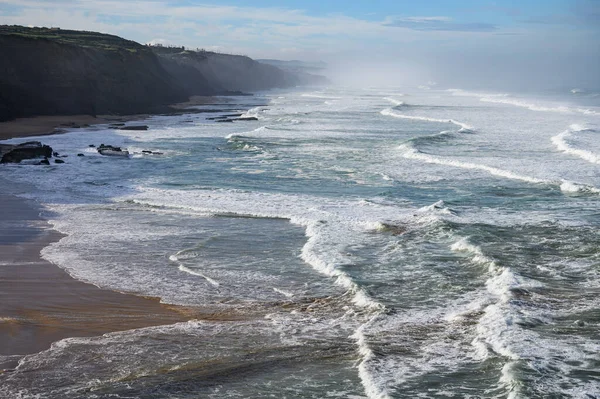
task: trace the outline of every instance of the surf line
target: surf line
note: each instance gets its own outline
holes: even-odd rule
[[[380,112],[381,115],[395,117],[395,118],[415,120],[432,122],[441,123],[451,123],[455,125],[460,127],[459,132],[472,132],[474,128],[465,123],[451,119],[440,119],[427,117],[407,115],[398,113],[389,108],[388,108],[381,111]]]
[[[496,176],[516,180],[524,181],[530,183],[558,186],[563,193],[583,193],[600,194],[600,189],[590,185],[566,180],[549,180],[523,175],[506,170],[486,165],[449,159],[435,156],[422,152],[413,146],[410,141],[418,138],[418,136],[399,146],[400,149],[404,151],[403,155],[405,158],[419,160],[428,163],[455,167],[464,169],[481,170]],[[573,132],[590,130],[577,125],[571,125],[570,129],[552,138],[553,143],[560,149],[567,153],[571,153],[594,163],[600,163],[600,158],[595,154],[584,150],[574,149],[568,146],[564,139],[569,136]],[[400,114],[394,112],[390,109],[386,109],[379,112],[383,115],[404,119],[419,120],[440,123],[452,123],[461,127],[458,132],[465,131],[472,131],[472,127],[461,122],[456,121],[452,119],[448,120]],[[446,134],[442,132],[437,135]]]
[[[573,124],[567,130],[551,138],[552,143],[554,144],[557,149],[567,154],[573,155],[578,157],[591,163],[600,164],[600,156],[589,151],[572,147],[567,141],[566,139],[573,136],[574,133],[588,131],[592,131],[592,129],[586,128],[582,126]]]
[[[563,193],[600,194],[600,189],[590,185],[582,183],[577,183],[566,180],[551,180],[539,179],[534,177],[522,175],[509,171],[498,168],[476,163],[458,161],[434,156],[421,152],[413,147],[409,144],[402,144],[399,148],[404,150],[404,158],[419,160],[428,163],[450,166],[465,169],[480,170],[496,176],[516,180],[537,184],[542,184],[554,186],[558,186]]]

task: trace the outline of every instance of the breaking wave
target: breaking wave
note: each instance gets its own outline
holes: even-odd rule
[[[479,170],[484,171],[493,175],[510,179],[523,181],[531,183],[542,184],[552,184],[552,181],[537,178],[523,175],[517,173],[502,169],[481,164],[466,162],[438,157],[424,153],[416,149],[411,144],[401,144],[400,149],[404,150],[403,157],[411,159],[420,160],[429,163],[450,166],[465,169]]]
[[[569,129],[551,138],[552,143],[556,146],[557,149],[565,153],[576,156],[587,161],[591,163],[600,164],[600,155],[594,153],[590,151],[577,148],[575,148],[568,143],[568,139],[573,136],[574,133],[586,131],[592,131],[592,129],[585,128],[579,125],[571,125]]]
[[[383,109],[380,113],[385,116],[391,116],[396,118],[414,120],[433,122],[440,123],[451,123],[455,125],[460,127],[459,132],[463,132],[472,131],[473,129],[470,125],[453,119],[441,119],[419,116],[415,116],[402,114],[398,113],[391,109]]]

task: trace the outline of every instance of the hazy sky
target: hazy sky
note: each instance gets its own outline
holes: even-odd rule
[[[600,0],[531,0],[509,1],[465,0],[394,0],[346,1],[330,0],[278,1],[268,0],[234,1],[189,0],[185,1],[148,0],[127,1],[105,0],[0,0],[0,23],[91,30],[115,34],[143,43],[154,42],[204,48],[249,55],[254,58],[325,60],[354,78],[378,80],[395,79],[465,83],[542,87],[566,85],[600,86]]]

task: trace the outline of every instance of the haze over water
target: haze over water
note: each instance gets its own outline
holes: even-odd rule
[[[31,191],[19,193],[44,203],[51,226],[68,236],[43,250],[43,256],[82,280],[110,289],[157,297],[166,303],[197,306],[214,315],[198,321],[60,341],[44,352],[24,357],[17,370],[3,377],[0,393],[9,397],[215,397],[331,397],[350,398],[483,397],[487,398],[594,397],[600,395],[598,376],[599,360],[598,268],[600,184],[600,104],[596,92],[567,91],[532,95],[409,86],[397,87],[298,89],[237,98],[214,113],[148,118],[149,131],[78,131],[42,139],[61,153],[85,153],[86,157],[69,157],[67,164],[45,168],[26,165],[7,166],[5,172],[9,179],[34,185]],[[87,145],[100,142],[127,147],[134,155],[130,160],[102,157]],[[259,121],[216,123],[205,118],[237,110]],[[147,149],[164,153],[158,156],[141,154]]]

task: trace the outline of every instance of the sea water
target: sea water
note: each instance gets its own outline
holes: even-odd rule
[[[459,89],[391,88],[338,88],[279,91],[229,98],[226,104],[198,106],[202,112],[176,116],[155,116],[141,122],[150,126],[148,131],[112,130],[102,125],[42,139],[58,152],[70,155],[61,166],[5,165],[0,172],[18,187],[33,186],[16,194],[39,200],[52,227],[67,236],[43,250],[43,256],[77,278],[107,289],[161,298],[164,303],[192,306],[214,316],[182,323],[59,341],[46,351],[23,357],[16,370],[0,375],[0,394],[6,397],[99,398],[238,398],[261,397],[286,398],[589,398],[600,397],[600,100],[591,92],[528,94],[473,92]],[[103,157],[91,144],[121,145],[133,153],[130,158]],[[259,119],[220,124],[207,118],[234,112]]]

